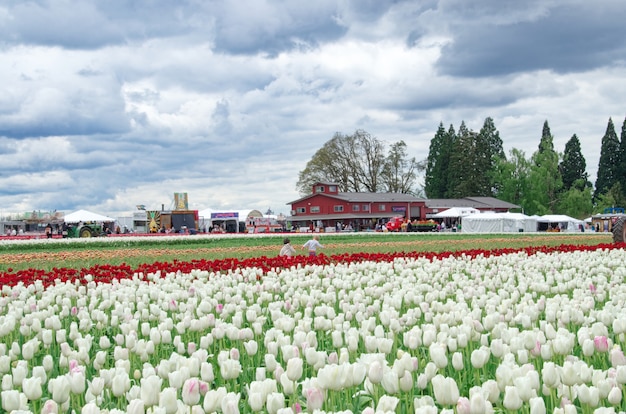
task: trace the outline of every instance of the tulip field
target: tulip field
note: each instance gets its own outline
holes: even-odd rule
[[[460,413],[626,413],[626,244],[600,243],[445,251],[361,252],[285,258],[272,253],[250,257],[143,263],[136,266],[102,263],[83,268],[22,269],[5,268],[0,274],[0,413],[166,413],[170,414],[207,413]]]

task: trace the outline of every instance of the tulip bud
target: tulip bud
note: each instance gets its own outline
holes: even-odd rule
[[[58,414],[59,412],[59,407],[57,403],[53,400],[49,399],[44,404],[42,408],[41,414]]]
[[[141,379],[140,384],[141,384],[140,389],[140,398],[143,402],[145,407],[150,407],[159,405],[159,393],[160,393],[163,380],[156,375],[151,375]]]
[[[206,413],[210,413],[218,411],[218,409],[222,407],[221,402],[226,398],[227,394],[226,388],[222,387],[215,390],[209,390],[206,394],[203,403],[203,407]],[[239,399],[237,399],[238,404]]]
[[[20,409],[20,395],[19,391],[15,390],[5,390],[0,393],[1,405],[5,412],[10,412],[15,411]]]
[[[303,373],[303,361],[300,357],[295,357],[288,360],[287,365],[286,373],[288,378],[292,381],[298,381],[301,377]]]
[[[460,371],[464,369],[463,356],[460,352],[455,352],[452,356],[452,364],[453,368],[457,371]]]
[[[48,384],[51,389],[52,395],[52,399],[56,402],[61,405],[68,401],[69,401],[70,391],[70,386],[67,376],[63,375],[50,380]]]
[[[240,394],[238,393],[230,392],[225,394],[222,399],[220,405],[222,410],[222,414],[239,414],[239,406]]]
[[[191,406],[198,404],[200,400],[201,395],[200,394],[200,381],[196,378],[190,378],[185,381],[183,385],[182,392],[182,400],[186,405]]]
[[[159,397],[159,407],[164,408],[167,413],[176,413],[178,409],[177,389],[171,387],[167,387],[160,392]]]
[[[431,381],[433,387],[433,391],[435,396],[435,400],[440,404],[444,406],[449,406],[456,405],[460,396],[458,388],[456,381],[452,378],[448,377],[444,377],[440,374],[437,374]]]
[[[523,403],[523,402],[519,395],[517,388],[514,386],[505,386],[505,393],[504,397],[503,402],[504,407],[508,410],[516,411],[520,409]]]
[[[271,392],[267,397],[267,401],[266,406],[269,414],[277,414],[278,410],[285,407],[285,398],[284,394],[276,392]]]
[[[33,376],[29,378],[25,378],[22,383],[23,392],[29,401],[35,401],[40,399],[43,393],[42,389],[42,385],[41,378]]]

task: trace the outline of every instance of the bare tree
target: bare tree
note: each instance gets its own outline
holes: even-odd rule
[[[318,150],[300,173],[297,188],[303,194],[310,193],[312,186],[315,182],[332,182],[338,184],[340,192],[375,192],[392,191],[412,193],[411,187],[415,184],[416,174],[422,167],[413,159],[407,159],[406,150],[406,144],[402,141],[393,145],[389,154],[385,157],[385,144],[365,131],[359,129],[352,135],[344,135],[337,133]]]

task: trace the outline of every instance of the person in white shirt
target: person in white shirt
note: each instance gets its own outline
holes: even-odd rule
[[[319,236],[318,235],[314,235],[312,239],[308,240],[302,247],[304,248],[302,249],[308,249],[310,258],[311,257],[315,257],[316,256],[316,252],[318,248],[324,248],[324,246],[318,242],[319,238]]]
[[[290,239],[286,237],[283,241],[284,244],[279,253],[279,257],[280,256],[292,257],[296,252],[294,248],[290,243]]]

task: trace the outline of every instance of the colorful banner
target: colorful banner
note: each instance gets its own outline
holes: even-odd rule
[[[188,194],[186,193],[174,193],[175,205],[175,209],[178,210],[188,210]]]
[[[240,213],[236,212],[221,212],[219,213],[211,213],[211,219],[221,219],[234,218],[238,219]]]

